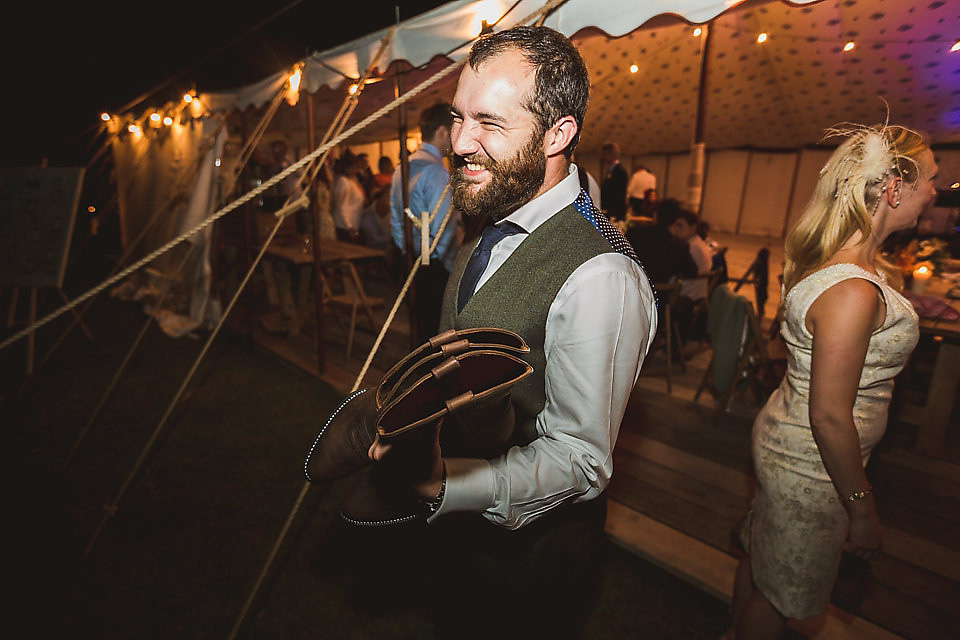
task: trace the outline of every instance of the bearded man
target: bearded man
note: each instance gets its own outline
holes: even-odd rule
[[[606,508],[604,492],[612,473],[613,450],[627,402],[657,327],[653,290],[630,245],[594,207],[569,159],[578,141],[588,101],[589,77],[581,56],[566,37],[546,27],[516,27],[478,40],[461,74],[452,107],[452,203],[464,216],[487,216],[490,221],[481,238],[465,242],[452,267],[443,302],[440,330],[495,326],[520,334],[531,349],[524,357],[535,372],[516,385],[512,397],[516,425],[512,442],[492,459],[446,456],[443,428],[434,449],[433,473],[414,487],[432,513],[426,521],[446,544],[434,547],[435,555],[453,566],[444,574],[443,606],[458,638],[491,632],[489,626],[477,625],[478,616],[501,615],[510,633],[577,635],[599,588]],[[377,440],[369,452],[375,461],[391,455],[391,446]]]

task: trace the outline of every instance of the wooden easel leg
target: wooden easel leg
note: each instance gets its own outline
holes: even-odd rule
[[[26,374],[29,376],[33,375],[34,369],[35,339],[35,331],[31,331],[28,335],[26,363]],[[32,326],[36,321],[37,295],[37,287],[31,287],[30,292],[29,311],[28,326]]]
[[[90,341],[95,340],[91,332],[83,322],[81,316],[75,308],[71,308],[71,312],[74,317],[76,322]],[[57,290],[59,295],[64,303],[69,304],[70,300],[62,289],[58,287]]]
[[[11,299],[6,322],[6,326],[9,327],[13,326],[15,318],[15,313],[18,300],[19,288],[15,286],[13,288]]]

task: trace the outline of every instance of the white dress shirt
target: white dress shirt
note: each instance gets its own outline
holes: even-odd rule
[[[343,175],[337,175],[334,180],[332,191],[332,216],[337,228],[347,230],[360,230],[360,224],[363,211],[365,194],[362,187],[356,180]]]
[[[525,447],[513,447],[495,460],[447,458],[447,485],[443,504],[431,518],[457,511],[481,512],[486,519],[510,529],[518,528],[563,503],[590,500],[605,490],[613,470],[612,454],[624,412],[644,358],[656,332],[656,310],[654,296],[647,278],[638,264],[625,255],[614,252],[598,255],[579,266],[563,284],[548,311],[545,340],[545,406],[536,419],[537,439]],[[576,199],[581,187],[573,165],[569,175],[557,185],[505,218],[530,232]],[[528,235],[518,234],[505,238],[493,248],[489,262],[476,287],[480,289]]]
[[[711,270],[712,262],[712,253],[710,249],[704,241],[699,235],[694,234],[688,241],[688,243],[691,255],[698,268],[698,275],[705,275]],[[680,295],[690,298],[696,301],[705,298],[707,294],[708,284],[706,279],[701,278],[699,279],[682,280]]]

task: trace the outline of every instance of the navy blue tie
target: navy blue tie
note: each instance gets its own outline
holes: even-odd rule
[[[485,228],[479,243],[470,258],[462,275],[458,292],[458,313],[462,310],[473,294],[480,277],[489,262],[492,248],[504,238],[510,235],[525,232],[520,227],[510,222],[503,222],[498,225],[490,225]]]

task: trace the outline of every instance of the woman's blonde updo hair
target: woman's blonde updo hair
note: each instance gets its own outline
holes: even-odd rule
[[[919,157],[930,146],[924,136],[904,127],[892,125],[867,126],[848,124],[828,129],[825,137],[843,136],[847,138],[835,151],[822,169],[813,195],[801,217],[787,237],[785,251],[784,287],[788,292],[803,275],[823,264],[847,242],[859,230],[865,242],[873,230],[871,216],[879,202],[883,185],[890,176],[900,176],[905,182],[916,183],[920,176]],[[879,258],[874,266],[886,275],[889,283],[898,288],[902,285],[902,278],[897,270]]]

